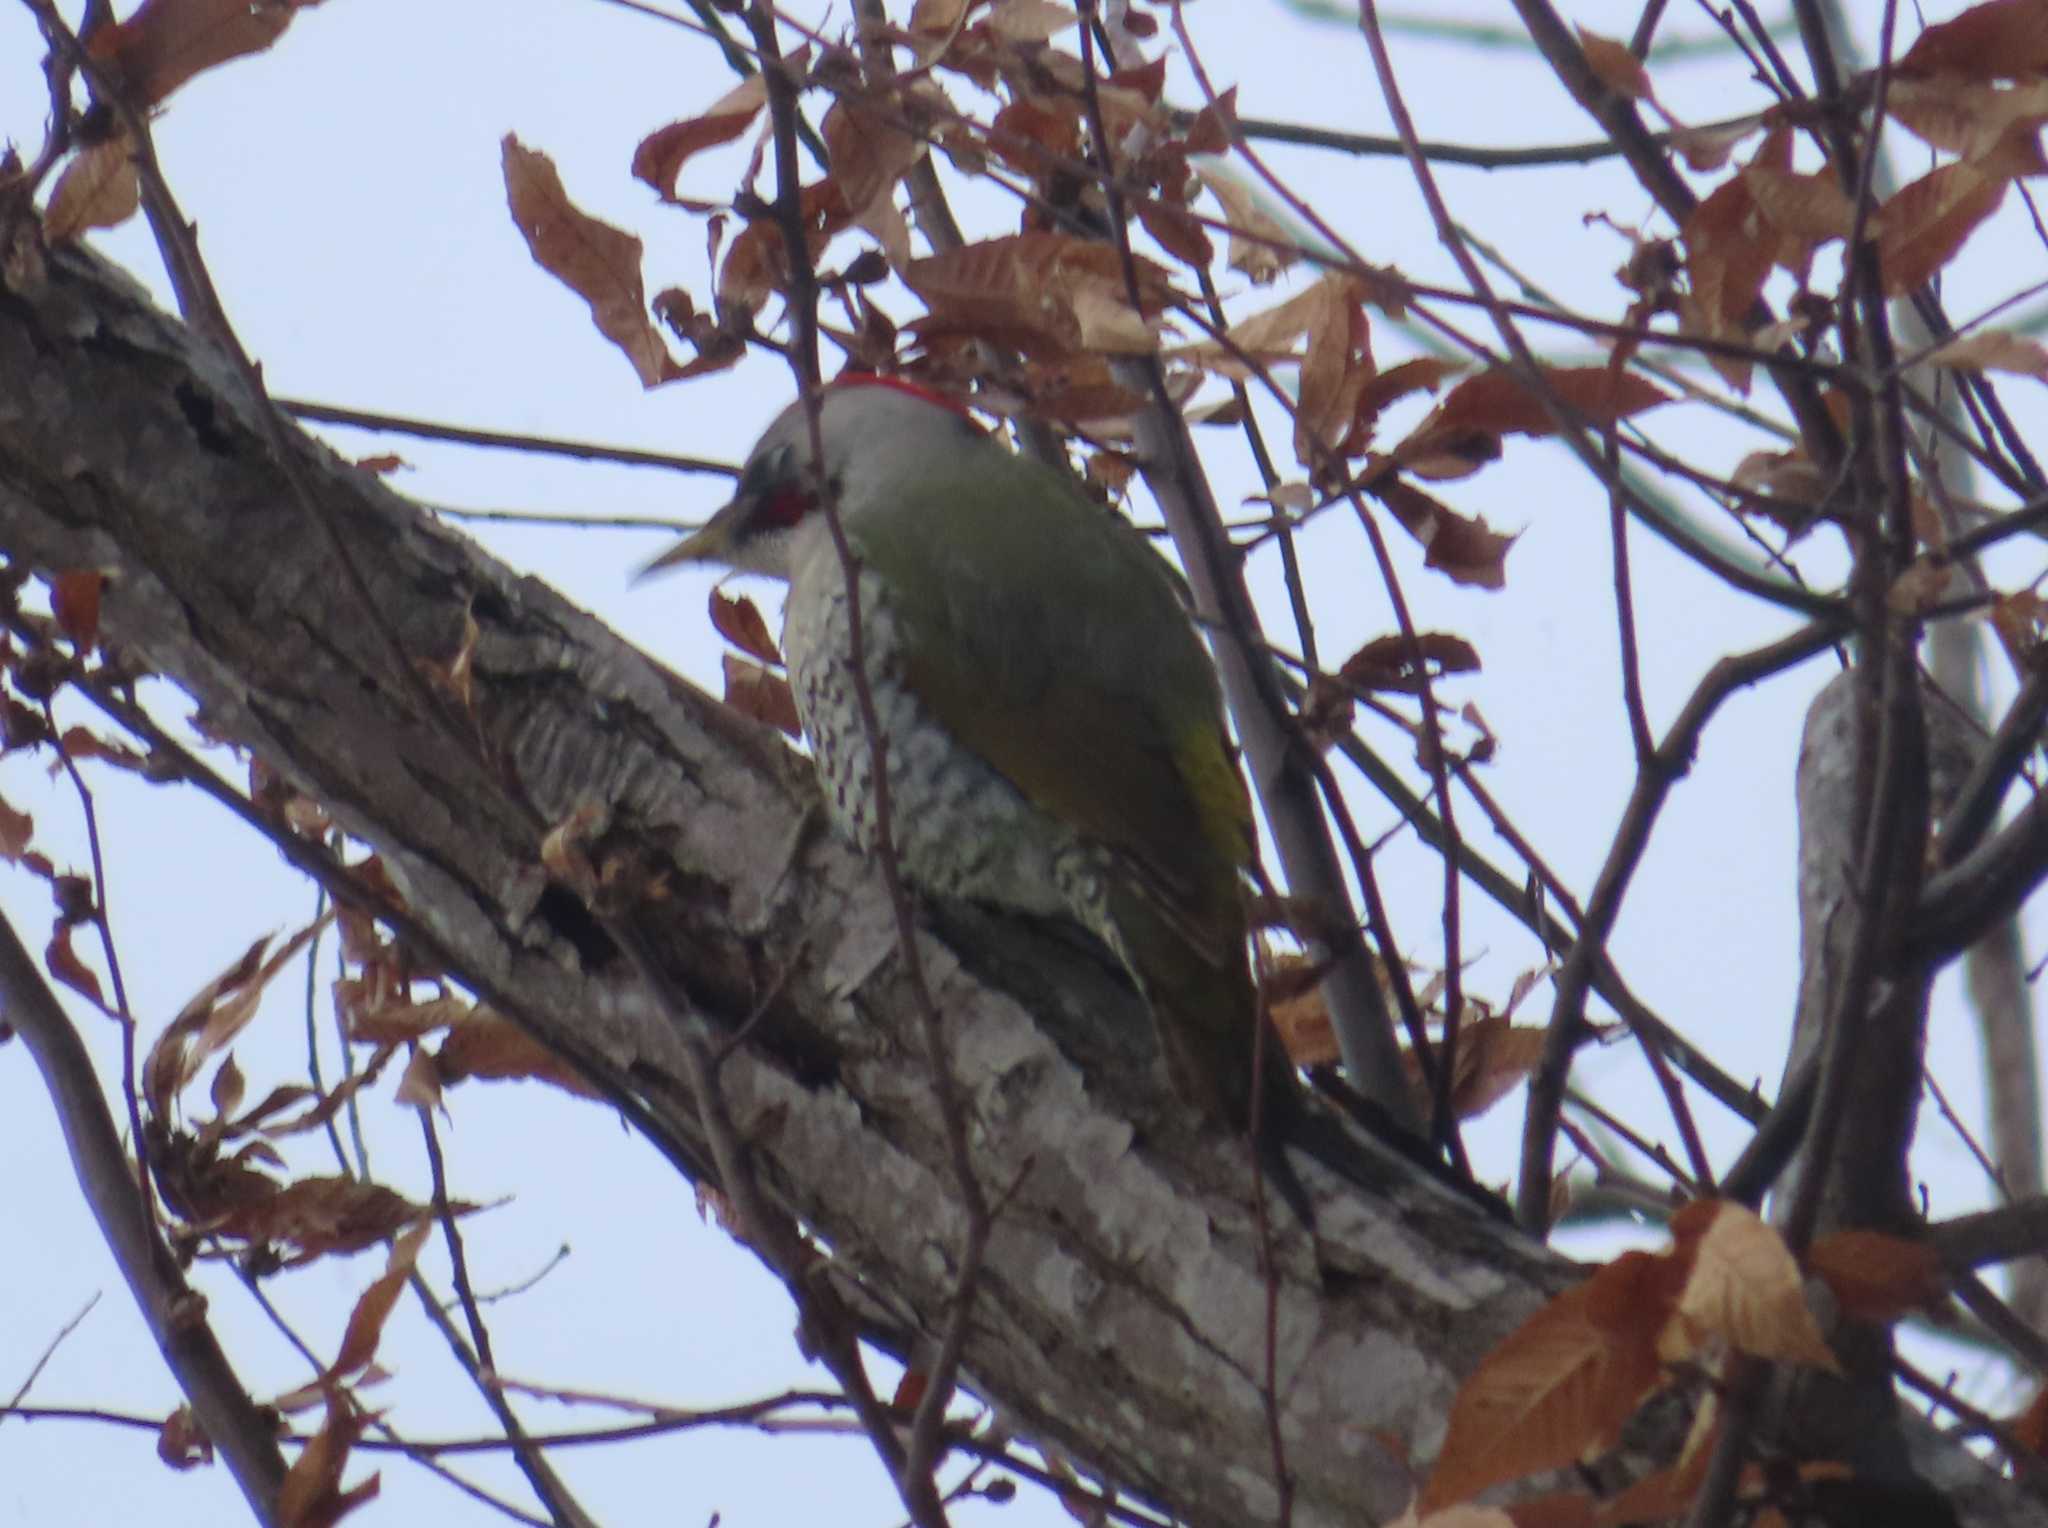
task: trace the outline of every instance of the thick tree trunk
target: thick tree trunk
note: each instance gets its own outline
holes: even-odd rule
[[[581,1063],[685,1166],[709,1158],[684,1086],[675,1025],[583,902],[543,866],[542,838],[581,810],[598,824],[583,848],[599,866],[632,867],[605,895],[698,1006],[690,1021],[723,1032],[767,1007],[722,1077],[767,1189],[831,1248],[829,1264],[874,1332],[899,1342],[944,1326],[960,1219],[879,877],[806,821],[807,773],[776,739],[670,675],[536,580],[515,576],[382,485],[287,426],[300,477],[342,530],[378,610],[366,613],[273,451],[234,370],[94,257],[65,252],[0,295],[0,549],[18,567],[107,570],[106,636],[194,696],[211,732],[249,748],[376,850],[433,956]],[[973,1107],[977,1171],[1002,1204],[967,1351],[970,1381],[1020,1428],[1196,1525],[1270,1521],[1277,1497],[1260,1387],[1269,1328],[1242,1145],[1179,1132],[1136,1002],[1090,953],[1053,934],[959,912],[925,950]],[[1408,1503],[1412,1468],[1435,1453],[1455,1387],[1485,1352],[1576,1271],[1394,1155],[1360,1145],[1344,1182],[1301,1160],[1320,1205],[1323,1267],[1282,1213],[1273,1323],[1285,1447],[1302,1525],[1388,1521]],[[1959,1449],[1928,1443],[1922,1466],[1974,1524],[2041,1520]],[[447,664],[462,649],[466,610],[477,622],[472,699],[429,717],[394,665],[390,636],[414,664]]]

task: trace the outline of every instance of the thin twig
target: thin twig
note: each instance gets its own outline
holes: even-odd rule
[[[1277,1274],[1265,1208],[1264,1177],[1256,1162],[1264,1090],[1256,1085],[1267,1025],[1262,1014],[1254,1016],[1254,1072],[1247,1146],[1254,1157],[1253,1200],[1267,1311],[1260,1394],[1276,1496],[1275,1522],[1285,1528],[1293,1522],[1294,1482],[1282,1429],[1278,1383]],[[1114,150],[1103,112],[1093,40],[1096,0],[1079,0],[1081,70],[1089,138],[1108,206],[1110,228],[1128,303],[1139,313],[1145,306],[1131,244],[1128,212],[1116,174]],[[1155,435],[1165,432],[1173,442],[1173,477],[1184,490],[1196,480],[1198,471],[1181,417],[1167,389],[1164,371],[1154,354],[1129,363],[1143,378],[1148,406],[1138,434],[1142,445],[1147,423]],[[1199,597],[1208,582],[1209,608],[1218,610],[1220,515],[1213,513],[1174,516],[1157,492],[1184,559],[1189,549],[1182,543],[1182,527],[1195,533],[1201,544],[1204,577],[1194,579]],[[1219,607],[1230,633],[1240,644],[1258,636],[1256,617],[1239,583],[1237,605]],[[1317,890],[1342,900],[1324,903],[1326,916],[1341,906],[1348,915],[1349,903],[1340,882]],[[1356,1078],[1360,1090],[1375,1098],[1393,1078]],[[1377,1039],[1390,1045],[1392,1037],[1382,1001],[1377,1004]],[[1326,855],[1331,855],[1328,836],[1318,821],[1313,827]],[[1325,989],[1333,1016],[1338,1015],[1339,995],[1334,986]],[[1240,715],[1241,730],[1249,720]]]
[[[415,1266],[406,1281],[413,1293],[496,1418],[512,1451],[513,1459],[552,1520],[563,1528],[595,1528],[595,1520],[580,1504],[542,1454],[504,1393],[483,1378],[498,1368],[490,1336],[470,1280],[466,1250],[448,1194],[446,1167],[430,1108],[417,1109],[430,1174],[432,1207],[450,1260],[452,1286],[470,1334],[466,1347],[452,1328],[445,1308],[434,1296],[425,1278]]]
[[[1424,1133],[1404,1081],[1394,1024],[1364,942],[1357,936],[1350,895],[1320,806],[1309,746],[1299,734],[1273,664],[1264,656],[1260,622],[1246,590],[1240,560],[1223,532],[1212,486],[1203,474],[1183,416],[1171,397],[1157,356],[1118,362],[1115,368],[1151,404],[1135,420],[1142,470],[1170,531],[1202,615],[1210,621],[1223,689],[1246,756],[1252,785],[1266,814],[1290,892],[1322,908],[1328,935],[1309,941],[1311,959],[1330,963],[1323,987],[1353,1086],[1418,1135]],[[1140,309],[1122,185],[1106,162],[1096,174],[1108,198],[1128,299]],[[1185,41],[1185,23],[1176,4],[1174,24]],[[1099,100],[1092,131],[1101,136]]]
[[[898,944],[926,1040],[927,1062],[965,1223],[948,1321],[913,1416],[908,1443],[899,1449],[892,1433],[884,1453],[904,1504],[921,1528],[940,1528],[945,1518],[935,1481],[944,1418],[954,1392],[992,1223],[989,1202],[973,1170],[965,1107],[953,1072],[949,1038],[924,970],[910,897],[893,833],[887,735],[883,731],[868,675],[860,563],[849,541],[835,490],[824,478],[825,456],[821,433],[815,284],[801,206],[801,185],[796,159],[796,91],[782,68],[771,0],[755,0],[746,13],[767,82],[777,184],[775,207],[788,261],[787,310],[796,336],[794,367],[807,422],[818,498],[846,584],[847,667],[869,756],[875,850],[895,919]]]
[[[200,1298],[187,1284],[136,1183],[86,1049],[9,921],[0,920],[0,1010],[27,1045],[55,1109],[80,1189],[158,1347],[200,1425],[221,1454],[259,1524],[276,1524],[285,1469],[268,1416],[255,1405],[216,1339]]]
[[[121,1027],[122,1093],[128,1117],[140,1188],[146,1205],[153,1203],[154,1189],[137,1079],[137,1023],[129,999],[111,923],[105,863],[95,798],[65,743],[50,699],[45,698],[42,708],[52,747],[79,800],[93,874],[91,918],[97,932],[115,997],[115,1010]]]
[[[532,454],[563,456],[571,459],[658,468],[689,473],[736,477],[738,470],[733,464],[713,459],[641,450],[518,432],[505,432],[349,408],[304,400],[278,397],[272,400],[280,410],[303,421]]]
[[[1648,719],[1642,683],[1628,544],[1628,531],[1625,496],[1620,488],[1619,431],[1611,425],[1607,432],[1611,544],[1623,696],[1638,768],[1654,749],[1654,739]]]
[[[58,1329],[23,1379],[10,1399],[0,1405],[0,1422],[8,1415],[17,1412],[43,1371],[62,1344],[78,1327],[97,1304],[101,1296],[101,1291],[95,1291],[78,1311]]]
[[[1835,622],[1815,622],[1765,647],[1718,661],[1703,678],[1658,747],[1638,771],[1634,787],[1588,903],[1577,940],[1555,980],[1555,996],[1543,1061],[1530,1081],[1517,1203],[1518,1217],[1533,1231],[1547,1226],[1550,1211],[1551,1143],[1572,1055],[1588,1034],[1583,1010],[1593,971],[1617,920],[1628,885],[1647,847],[1652,829],[1672,786],[1689,771],[1702,731],[1725,700],[1735,693],[1830,648],[1842,635]]]

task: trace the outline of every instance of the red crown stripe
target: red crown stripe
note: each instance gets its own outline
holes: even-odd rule
[[[973,419],[967,409],[956,399],[940,393],[900,376],[869,373],[843,373],[830,384],[833,390],[858,387],[887,387],[945,409],[963,418]]]

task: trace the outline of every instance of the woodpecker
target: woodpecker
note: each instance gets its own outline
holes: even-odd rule
[[[749,453],[732,502],[646,568],[710,562],[787,581],[783,652],[831,821],[846,838],[872,853],[877,836],[871,748],[852,677],[847,578],[822,505],[831,498],[858,570],[863,666],[885,749],[893,845],[903,876],[925,894],[1077,921],[1112,951],[1149,1007],[1166,1071],[1178,1096],[1207,1123],[1238,1131],[1292,1109],[1299,1092],[1277,1040],[1266,1045],[1261,1108],[1253,1110],[1254,1047],[1261,1023],[1248,950],[1245,892],[1255,833],[1214,670],[1170,566],[1135,531],[1051,467],[1006,449],[954,403],[902,380],[862,376],[835,381],[818,399],[819,461],[801,402],[784,410]],[[1294,1202],[1300,1185],[1276,1172],[1275,1181]]]

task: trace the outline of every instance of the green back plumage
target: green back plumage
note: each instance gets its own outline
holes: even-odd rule
[[[1155,1012],[1162,1049],[1178,1091],[1203,1113],[1241,1127],[1247,1121],[1256,1003],[1248,961],[1241,879],[1254,851],[1249,801],[1226,734],[1218,685],[1204,644],[1182,605],[1173,573],[1136,532],[1079,494],[1060,474],[990,442],[923,465],[911,492],[866,505],[847,529],[857,554],[891,589],[905,679],[932,716],[1043,811],[1107,853],[1106,914],[1120,952]],[[1275,1054],[1267,1064],[1277,1077],[1286,1063]]]
[[[1179,599],[1170,570],[1136,533],[1084,498],[1058,473],[992,444],[939,465],[913,493],[866,509],[850,529],[858,553],[894,590],[911,684],[939,720],[1046,812],[1178,887],[1234,882],[1252,854],[1249,804],[1228,744],[1214,669]]]

